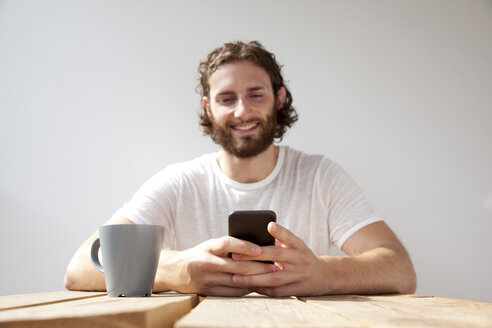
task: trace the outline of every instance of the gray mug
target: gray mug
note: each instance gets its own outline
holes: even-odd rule
[[[98,270],[104,273],[107,291],[109,296],[149,296],[151,295],[161,251],[162,244],[164,236],[164,227],[155,225],[137,224],[118,224],[114,225],[104,225],[99,228],[99,237],[93,243],[91,249],[91,258],[94,265]],[[104,269],[100,262],[98,252],[100,247],[104,264]]]

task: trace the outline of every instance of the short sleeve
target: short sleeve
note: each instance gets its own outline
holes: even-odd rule
[[[341,248],[347,239],[360,229],[372,223],[382,220],[374,211],[370,206],[366,198],[356,183],[338,164],[332,162],[328,171],[329,179],[329,188],[328,192],[329,196],[329,217],[330,237],[331,243]]]
[[[174,227],[173,219],[175,210],[178,186],[178,182],[175,174],[173,174],[172,169],[168,167],[158,173],[145,182],[132,197],[132,198],[116,211],[115,216],[125,217],[136,224],[148,224],[164,226],[165,230],[164,247],[169,248],[174,248],[175,244]]]

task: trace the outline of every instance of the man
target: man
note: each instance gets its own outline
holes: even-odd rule
[[[217,153],[204,155],[189,162],[171,165],[152,177],[107,223],[142,223],[163,225],[166,229],[165,240],[153,291],[169,290],[207,295],[241,296],[253,291],[270,296],[338,294],[345,293],[413,293],[416,287],[416,278],[412,263],[405,249],[387,225],[375,215],[357,186],[339,166],[324,157],[309,155],[287,147],[274,144],[297,119],[290,93],[284,82],[275,57],[256,42],[232,42],[212,51],[199,66],[203,110],[200,125],[222,149]],[[278,223],[270,223],[267,231],[276,238],[276,246],[260,247],[249,242],[227,236],[227,216],[233,210],[268,209],[277,212]],[[89,256],[91,243],[97,236],[96,232],[77,250],[68,267],[65,280],[66,288],[76,290],[105,290],[103,275],[93,267]],[[328,256],[331,244],[338,245],[348,256]],[[269,261],[273,264],[253,260]]]

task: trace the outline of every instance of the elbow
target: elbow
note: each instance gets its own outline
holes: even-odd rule
[[[415,272],[412,276],[407,278],[399,287],[398,293],[401,294],[415,294],[417,286],[417,282]]]
[[[415,272],[412,267],[411,276],[412,277],[408,280],[410,280],[408,284],[406,293],[409,294],[414,294],[416,293],[417,285],[417,277]]]
[[[405,269],[403,273],[400,275],[401,279],[399,281],[397,291],[400,294],[415,294],[417,287],[417,277],[414,269],[412,264],[410,263]]]
[[[71,290],[72,291],[77,290],[77,281],[76,277],[73,272],[72,273],[70,269],[67,269],[64,279],[64,285],[67,290]]]
[[[395,273],[398,278],[396,282],[396,292],[400,294],[415,294],[417,287],[417,276],[411,259],[407,251],[405,249],[400,255],[398,260],[395,264]]]
[[[85,291],[90,290],[88,284],[88,280],[89,274],[83,270],[72,263],[68,267],[65,274],[64,279],[64,285],[67,290],[74,291]]]
[[[105,286],[104,275],[98,271],[94,270],[88,270],[83,267],[71,264],[69,265],[65,274],[64,281],[64,285],[67,290],[74,291],[104,291],[106,290]]]

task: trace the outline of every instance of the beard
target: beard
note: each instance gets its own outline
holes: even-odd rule
[[[253,157],[263,152],[273,143],[275,134],[277,119],[277,112],[273,107],[269,115],[267,115],[265,119],[261,119],[258,128],[260,129],[260,133],[258,137],[254,137],[249,135],[237,138],[234,138],[228,127],[231,122],[226,122],[226,127],[223,127],[216,122],[212,116],[210,119],[214,130],[212,137],[215,142],[221,146],[225,151],[238,158],[248,158]],[[242,122],[247,123],[248,121]]]

